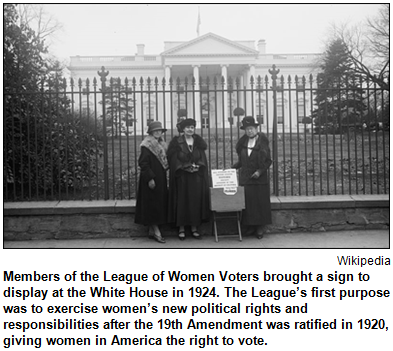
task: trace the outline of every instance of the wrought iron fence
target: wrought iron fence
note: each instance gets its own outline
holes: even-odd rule
[[[270,139],[273,163],[270,173],[272,194],[283,196],[346,194],[380,194],[389,192],[389,93],[366,81],[360,81],[356,87],[346,84],[331,88],[321,87],[314,77],[278,77],[279,70],[274,67],[269,72],[271,76],[252,78],[242,87],[239,79],[209,78],[204,80],[135,78],[122,80],[106,77],[110,74],[103,68],[93,80],[56,80],[42,83],[38,93],[27,92],[22,89],[4,93],[4,201],[124,199],[136,198],[139,146],[145,135],[148,122],[159,119],[167,129],[166,138],[167,142],[178,133],[176,126],[178,120],[186,115],[197,120],[197,132],[209,143],[207,152],[210,169],[230,168],[236,160],[235,145],[241,134],[240,126],[243,116],[252,114],[260,124],[260,128]],[[354,95],[362,107],[353,107]]]

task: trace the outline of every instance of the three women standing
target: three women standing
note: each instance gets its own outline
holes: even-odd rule
[[[205,152],[207,145],[200,135],[195,134],[196,120],[187,118],[181,121],[178,126],[181,134],[172,139],[166,152],[166,146],[161,134],[166,131],[158,121],[150,123],[147,137],[141,142],[141,152],[138,163],[141,169],[136,208],[135,222],[149,226],[149,235],[160,243],[166,243],[160,232],[159,225],[168,223],[175,224],[179,229],[178,235],[180,240],[185,240],[185,227],[190,226],[192,236],[197,239],[202,239],[197,227],[202,223],[210,220],[210,210],[208,164]],[[231,167],[239,169],[239,185],[244,186],[245,198],[245,208],[242,218],[243,224],[248,226],[247,234],[256,234],[258,238],[262,238],[264,226],[272,223],[271,218],[270,191],[268,175],[268,170],[272,162],[270,154],[269,142],[265,134],[258,132],[258,126],[253,117],[245,117],[240,128],[245,130],[245,135],[240,138],[236,145],[236,151],[238,155],[238,162]],[[169,181],[169,194],[168,192],[166,171],[170,168]]]
[[[263,230],[264,226],[272,223],[271,215],[270,190],[268,175],[268,169],[272,163],[270,153],[269,142],[265,134],[257,131],[258,124],[253,117],[245,117],[242,121],[241,129],[245,130],[245,134],[239,140],[236,145],[236,151],[238,155],[238,162],[231,167],[239,169],[239,185],[244,186],[245,196],[245,209],[243,212],[242,221],[248,228],[246,234],[256,234],[259,240],[263,237]]]
[[[169,223],[175,224],[179,229],[179,240],[185,240],[185,227],[190,225],[192,236],[197,239],[201,239],[201,235],[198,231],[198,227],[202,222],[206,222],[210,220],[208,164],[205,152],[207,148],[207,144],[199,135],[195,134],[196,120],[188,118],[181,121],[178,125],[181,135],[173,138],[169,145],[167,154],[170,169],[169,184],[169,213],[168,215]]]
[[[149,123],[148,132],[148,136],[141,142],[141,153],[139,157],[138,162],[140,169],[140,175],[136,206],[135,223],[141,224],[149,226],[149,236],[160,243],[165,243],[165,239],[162,236],[158,225],[167,224],[168,193],[167,182],[167,177],[168,163],[166,155],[167,146],[161,135],[166,131],[159,120]]]

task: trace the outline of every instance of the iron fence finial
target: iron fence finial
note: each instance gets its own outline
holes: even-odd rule
[[[276,69],[276,65],[274,64],[273,63],[272,67],[273,68],[268,70],[270,74],[271,74],[273,79],[277,79],[277,76],[280,71],[280,69]]]
[[[105,83],[106,79],[106,75],[107,77],[109,73],[109,71],[105,71],[105,67],[103,65],[101,68],[101,71],[97,71],[97,72],[100,77],[102,83]]]

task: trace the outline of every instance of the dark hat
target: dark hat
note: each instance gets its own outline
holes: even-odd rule
[[[256,127],[259,126],[259,123],[255,122],[255,121],[254,117],[250,116],[247,116],[243,118],[242,122],[242,126],[239,128],[244,130],[247,127],[252,126]]]
[[[179,117],[178,120],[177,125],[176,123],[177,130],[180,134],[182,131],[180,128],[180,125],[183,120],[187,118],[188,117]]]
[[[149,124],[147,133],[150,134],[154,131],[161,130],[162,132],[166,132],[168,130],[164,128],[163,129],[161,122],[159,121],[154,121]]]
[[[188,118],[187,119],[183,119],[178,125],[179,125],[179,129],[182,131],[183,131],[185,127],[190,126],[191,126],[191,125],[195,127],[196,125],[196,121],[194,119]]]

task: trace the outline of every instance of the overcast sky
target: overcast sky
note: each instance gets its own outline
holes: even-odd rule
[[[164,51],[164,41],[188,41],[197,37],[198,6],[201,20],[200,35],[211,32],[231,40],[266,40],[268,53],[317,53],[323,51],[323,44],[331,24],[348,23],[355,24],[377,14],[379,5],[365,4],[321,4],[237,5],[226,4],[216,5],[152,5],[88,4],[83,5],[73,4],[45,5],[46,10],[63,24],[63,30],[57,34],[57,40],[52,46],[52,51],[59,59],[67,61],[70,56],[109,55],[135,55],[137,44],[145,44],[145,54],[159,54]]]

